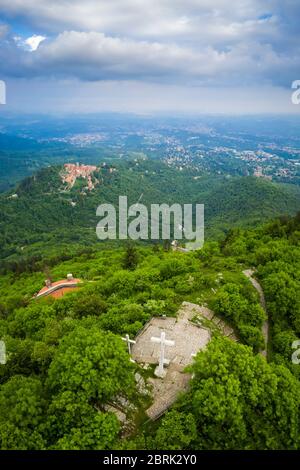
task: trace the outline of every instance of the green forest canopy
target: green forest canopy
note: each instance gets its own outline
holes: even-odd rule
[[[292,342],[300,336],[299,271],[300,215],[293,218],[285,217],[255,229],[234,229],[220,242],[210,241],[198,252],[176,253],[163,250],[160,246],[129,248],[110,249],[101,244],[95,249],[58,262],[49,268],[53,280],[62,279],[69,271],[84,281],[79,290],[56,300],[49,297],[37,300],[32,297],[44,284],[44,272],[25,266],[23,272],[8,269],[0,277],[0,336],[6,343],[8,362],[0,367],[0,449],[101,449],[124,448],[199,449],[300,449],[299,401],[300,397],[299,366],[291,363]],[[154,425],[143,427],[145,403],[136,389],[134,375],[139,366],[131,364],[121,336],[126,333],[134,336],[150,317],[158,315],[174,316],[183,300],[201,304],[206,303],[231,324],[239,338],[240,345],[216,335],[207,348],[198,354],[191,369],[194,374],[190,391],[181,397],[169,412]],[[271,330],[268,364],[257,352],[262,343],[261,328],[264,318],[256,291],[241,271],[253,266],[265,292]],[[138,413],[132,417],[136,425],[126,439],[122,438],[120,424],[115,415],[107,411],[106,406],[115,395],[137,406]]]

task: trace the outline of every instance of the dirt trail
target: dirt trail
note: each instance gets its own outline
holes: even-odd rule
[[[263,290],[261,286],[258,282],[253,276],[253,275],[255,271],[252,269],[247,269],[249,270],[244,270],[243,273],[250,281],[253,286],[257,291],[259,293],[260,303],[265,312],[267,316],[267,320],[264,323],[262,327],[262,333],[264,338],[265,344],[265,349],[261,351],[261,354],[266,357],[267,357],[267,348],[269,340],[269,324],[265,298]]]

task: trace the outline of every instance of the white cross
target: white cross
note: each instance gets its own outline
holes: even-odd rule
[[[157,376],[162,377],[164,376],[164,364],[169,364],[169,360],[165,359],[165,346],[174,346],[175,342],[171,340],[166,340],[165,336],[166,336],[165,332],[161,332],[161,336],[159,337],[151,337],[151,342],[158,343],[160,344],[160,350],[159,365],[157,370],[156,373]]]
[[[135,344],[137,342],[135,341],[130,339],[128,334],[126,334],[124,339],[124,337],[122,337],[122,340],[126,342],[127,343],[129,355],[131,355],[131,344]]]

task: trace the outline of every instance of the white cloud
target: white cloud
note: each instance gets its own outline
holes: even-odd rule
[[[16,76],[38,76],[71,77],[87,81],[110,80],[140,80],[197,85],[224,85],[237,86],[253,83],[279,83],[288,85],[296,76],[299,64],[299,55],[289,55],[275,51],[269,43],[264,44],[253,41],[240,42],[221,50],[208,46],[197,48],[170,43],[152,42],[107,36],[103,33],[89,32],[65,31],[53,39],[43,42],[44,37],[29,38],[31,43],[30,54],[19,47],[13,50],[13,45],[2,50],[2,68],[0,62],[0,72]]]
[[[24,40],[24,44],[28,47],[30,51],[36,51],[38,48],[41,42],[45,40],[47,38],[44,36],[38,35],[34,35]]]
[[[50,2],[45,0],[0,0],[0,9],[10,15],[24,16],[31,23],[55,33],[68,29],[103,32],[109,35],[118,35],[152,39],[176,37],[188,40],[193,38],[205,40],[205,35],[210,31],[209,40],[217,42],[242,28],[248,29],[247,21],[252,21],[253,30],[257,26],[258,32],[261,31],[259,17],[272,11],[273,15],[280,10],[281,4],[280,0],[240,0],[236,6],[227,0],[100,0],[54,0]],[[265,30],[262,34],[268,34],[269,22],[267,17],[264,26]],[[292,1],[287,0],[286,12],[289,12]]]
[[[24,39],[21,35],[16,35],[12,37],[12,38],[17,46],[23,50],[33,52],[37,50],[41,42],[42,42],[47,38],[44,36],[38,35],[34,35],[30,37]]]
[[[85,32],[67,31],[57,36],[55,40],[42,46],[32,58],[32,66],[42,70],[51,70],[59,74],[74,75],[87,80],[99,80],[108,78],[112,79],[142,77],[150,79],[162,79],[166,77],[170,78],[174,73],[178,80],[183,76],[200,78],[204,76],[208,76],[217,71],[218,63],[223,62],[223,54],[208,48],[202,51],[197,51],[174,44],[164,44],[156,42],[136,41],[129,39],[123,39],[106,36],[102,33],[92,32]]]
[[[200,86],[224,89],[228,88],[272,85],[289,87],[292,81],[299,78],[300,62],[300,45],[296,39],[300,33],[300,2],[293,0],[285,0],[283,9],[281,0],[241,0],[234,2],[223,0],[51,0],[0,0],[0,8],[7,17],[15,20],[13,24],[22,26],[10,34],[6,25],[0,25],[0,77],[36,78],[61,80],[65,79],[116,84],[132,82],[137,89],[137,83],[147,86],[177,86],[193,90]],[[33,31],[30,37],[19,36],[23,29]]]

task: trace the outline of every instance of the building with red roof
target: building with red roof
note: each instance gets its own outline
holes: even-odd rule
[[[74,278],[72,274],[67,274],[67,278],[59,281],[53,282],[48,278],[45,282],[46,285],[36,294],[35,298],[39,298],[44,297],[50,295],[51,297],[58,298],[62,297],[65,293],[70,292],[78,288],[78,284],[82,283],[81,279]]]

